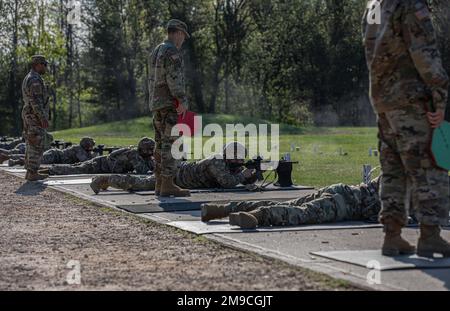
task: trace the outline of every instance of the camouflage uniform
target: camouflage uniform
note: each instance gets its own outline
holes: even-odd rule
[[[429,148],[432,131],[426,115],[431,100],[437,109],[445,109],[448,95],[448,76],[443,68],[428,7],[425,0],[392,0],[381,2],[381,24],[369,24],[367,20],[368,10],[364,17],[364,37],[368,67],[370,72],[370,92],[372,105],[378,116],[380,155],[382,170],[382,177],[380,193],[382,204],[380,219],[382,223],[393,220],[405,226],[407,219],[407,209],[405,205],[405,195],[407,191],[407,180],[411,181],[411,190],[414,194],[413,207],[418,221],[426,225],[447,224],[449,202],[448,183],[448,173],[436,167],[430,154]]]
[[[380,210],[380,202],[378,194],[378,186],[379,178],[371,181],[368,185],[364,184],[357,186],[350,186],[343,184],[336,184],[320,189],[316,193],[300,198],[284,202],[272,201],[249,201],[233,202],[226,204],[227,214],[231,213],[256,211],[257,210],[261,212],[261,222],[257,221],[259,226],[292,226],[306,224],[313,224],[354,220],[372,220],[377,217]],[[214,205],[208,202],[208,206]]]
[[[242,169],[231,170],[223,159],[212,157],[196,162],[186,163],[188,162],[182,162],[176,176],[175,180],[177,185],[183,188],[189,189],[210,188],[232,188],[240,184],[246,184],[246,179],[242,173]],[[131,191],[147,191],[155,189],[155,176],[142,177],[126,175],[111,175],[109,181],[110,185],[116,188]]]
[[[14,156],[24,155],[26,152],[26,145],[25,143],[21,143],[17,145],[16,145],[14,149],[9,150],[0,148],[0,154],[4,155],[9,157]]]
[[[150,58],[150,74],[149,89],[151,94],[150,98],[151,106],[150,108],[153,112],[153,124],[155,132],[156,149],[155,150],[156,172],[166,176],[175,176],[177,167],[176,161],[172,157],[171,150],[172,144],[179,137],[171,135],[172,128],[177,124],[178,116],[175,107],[175,101],[177,100],[187,108],[188,103],[185,91],[184,68],[182,55],[173,42],[167,40],[155,48]]]
[[[96,157],[85,162],[71,165],[69,164],[60,164],[52,165],[49,169],[49,175],[64,175],[87,174],[93,174],[114,173],[123,174],[133,172],[140,174],[146,174],[154,169],[154,164],[153,159],[144,159],[136,149],[124,148],[117,150],[108,155]]]
[[[75,145],[62,150],[60,149],[51,149],[45,152],[44,151],[42,162],[44,164],[73,164],[81,162],[84,162],[93,158],[93,153],[87,151],[79,145]]]
[[[8,142],[4,142],[0,143],[0,149],[9,150],[15,149],[19,144],[23,143],[24,140],[21,137],[20,139],[16,139],[12,141]]]
[[[25,165],[26,169],[36,174],[40,166],[43,152],[50,147],[53,138],[46,130],[41,127],[42,122],[49,119],[49,114],[48,95],[47,88],[43,80],[39,74],[32,69],[25,78],[22,85],[22,92],[24,104],[22,112],[23,126],[23,137],[25,138],[27,147],[26,148]],[[42,58],[44,62],[46,60]]]

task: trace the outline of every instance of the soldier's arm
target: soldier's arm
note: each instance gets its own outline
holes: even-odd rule
[[[406,11],[404,15],[404,19],[402,24],[403,28],[404,39],[409,51],[411,57],[420,75],[431,91],[435,108],[445,110],[447,102],[449,78],[442,64],[440,53],[438,49],[435,31],[431,19],[431,15],[425,0],[410,0],[406,6]]]
[[[172,96],[174,97],[182,104],[188,109],[188,103],[185,88],[185,84],[183,68],[182,63],[182,56],[180,53],[170,50],[167,52],[166,63],[166,80],[170,90]]]
[[[225,164],[222,160],[218,160],[215,164],[210,165],[209,168],[210,173],[214,176],[218,184],[223,188],[232,188],[236,186],[241,183],[245,183],[245,178],[242,172],[235,174],[231,174]]]
[[[150,169],[146,162],[140,156],[137,151],[135,153],[134,151],[131,157],[130,156],[130,161],[134,169],[137,174],[146,174],[148,173]]]
[[[43,86],[41,82],[35,79],[31,81],[30,80],[30,84],[29,88],[31,97],[30,99],[30,103],[33,110],[41,122],[46,121],[47,121],[44,110],[45,103]]]
[[[90,158],[87,152],[80,146],[73,147],[76,148],[76,157],[78,160],[78,162],[83,162],[89,160]]]

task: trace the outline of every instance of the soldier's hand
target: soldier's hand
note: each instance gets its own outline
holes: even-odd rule
[[[48,120],[44,120],[41,122],[41,126],[43,129],[47,129],[49,127],[49,123]]]
[[[438,110],[435,112],[428,112],[427,114],[428,120],[431,125],[432,128],[436,128],[439,127],[444,120],[445,116],[445,114],[444,110]]]
[[[184,107],[183,103],[180,103],[176,109],[176,110],[179,115],[185,113],[187,110],[185,106]]]

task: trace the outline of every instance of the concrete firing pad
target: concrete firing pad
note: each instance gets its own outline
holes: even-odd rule
[[[354,264],[360,266],[378,270],[392,270],[403,269],[426,268],[450,268],[450,258],[428,258],[418,257],[417,255],[389,257],[383,256],[379,250],[361,250],[351,251],[345,250],[343,251],[313,252],[311,254],[343,262]]]
[[[194,210],[199,210],[202,204],[208,202],[219,202],[224,203],[232,201],[251,200],[271,200],[284,201],[304,196],[313,192],[313,190],[293,189],[284,191],[272,189],[270,191],[256,192],[242,191],[242,190],[226,192],[221,190],[217,192],[210,190],[196,190],[192,192],[190,197],[180,198],[166,198],[156,197],[153,191],[140,192],[132,193],[111,188],[107,191],[103,191],[96,195],[92,191],[88,183],[79,183],[71,182],[67,185],[62,182],[54,186],[89,200],[106,203],[133,213],[152,213]]]
[[[356,229],[363,228],[378,228],[382,226],[378,224],[370,224],[363,222],[345,222],[325,224],[296,226],[274,227],[260,227],[256,229],[248,230],[244,230],[236,226],[231,226],[227,219],[219,221],[211,221],[206,223],[201,221],[175,221],[169,222],[166,224],[186,231],[188,231],[197,234],[226,233],[258,232],[274,232],[295,231],[318,230]]]
[[[294,264],[333,276],[340,279],[347,279],[369,288],[385,290],[450,290],[450,269],[444,268],[423,269],[419,268],[379,271],[381,279],[381,284],[367,284],[368,273],[373,271],[365,267],[338,261],[311,254],[317,252],[325,252],[347,250],[355,251],[362,250],[371,250],[379,252],[383,241],[383,235],[382,228],[361,228],[359,229],[323,230],[311,231],[260,232],[250,233],[226,233],[205,235],[205,237],[232,247],[279,259]],[[420,231],[416,228],[407,228],[402,230],[402,234],[411,244],[416,244]],[[450,230],[442,230],[442,234],[445,239],[450,240]]]

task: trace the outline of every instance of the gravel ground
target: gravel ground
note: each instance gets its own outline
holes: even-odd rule
[[[0,255],[0,290],[351,290],[356,289],[345,283],[304,269],[291,266],[282,262],[230,249],[195,235],[106,208],[102,208],[34,183],[29,183],[0,171]],[[69,284],[75,268],[66,267],[71,260],[79,261],[81,273],[81,284]]]

